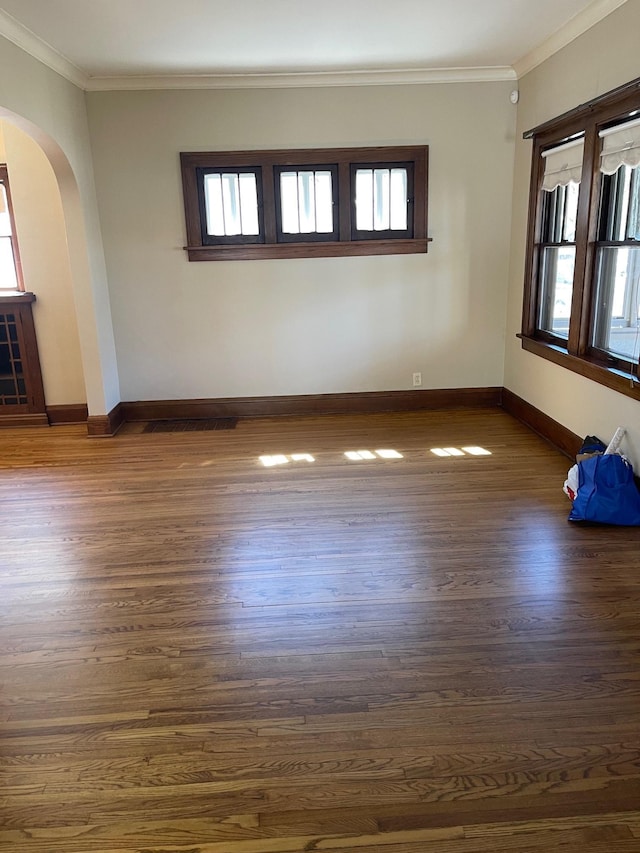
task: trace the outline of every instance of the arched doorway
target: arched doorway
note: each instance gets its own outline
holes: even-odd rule
[[[81,196],[76,176],[64,151],[51,136],[26,119],[0,107],[0,123],[5,130],[5,154],[17,184],[17,201],[22,209],[16,212],[19,240],[21,219],[26,240],[20,242],[27,289],[34,291],[39,302],[36,311],[36,323],[40,345],[47,402],[50,407],[88,405],[89,433],[109,435],[113,432],[113,422],[109,415],[119,403],[119,389],[110,312],[100,234],[94,205],[89,213],[94,219],[87,224],[87,203]],[[36,164],[47,199],[36,209],[39,184],[33,174],[26,174],[28,164]],[[58,282],[46,281],[47,252],[55,257]],[[87,230],[94,235],[93,246],[87,244]],[[92,187],[92,175],[85,175],[85,197],[87,182]],[[26,208],[35,199],[32,216]],[[48,234],[41,227],[46,219]],[[29,268],[35,274],[29,281]]]

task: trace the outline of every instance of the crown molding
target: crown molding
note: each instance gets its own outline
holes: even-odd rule
[[[571,19],[559,30],[554,33],[540,45],[515,62],[513,67],[518,80],[573,41],[625,3],[628,0],[595,0],[590,5]]]
[[[81,89],[91,91],[174,90],[187,89],[260,89],[429,84],[513,81],[521,78],[624,4],[628,0],[596,0],[540,45],[510,66],[497,66],[462,68],[424,68],[373,70],[257,73],[144,75],[133,76],[96,76],[92,77],[6,12],[0,8],[0,35],[7,39]]]
[[[3,10],[0,9],[0,36],[2,36],[51,69],[81,89],[86,89],[89,75],[72,63],[64,56]]]
[[[516,77],[514,70],[506,65],[497,67],[381,70],[358,71],[233,74],[94,77],[89,78],[85,88],[89,91],[208,89],[249,89],[300,88],[391,85],[432,84],[437,83],[514,81]]]

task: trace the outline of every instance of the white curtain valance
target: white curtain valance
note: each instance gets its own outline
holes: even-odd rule
[[[599,135],[602,139],[601,162],[600,171],[608,175],[614,174],[623,164],[633,167],[640,165],[640,120],[636,119],[601,131]]]
[[[541,153],[545,161],[544,166],[544,174],[542,189],[551,193],[557,186],[564,186],[571,182],[579,183],[581,179],[584,148],[584,138],[579,138]]]

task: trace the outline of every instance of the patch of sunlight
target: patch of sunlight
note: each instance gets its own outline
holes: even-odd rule
[[[479,446],[466,446],[462,448],[464,452],[474,456],[485,456],[492,455],[491,451]]]
[[[263,455],[265,456],[260,456],[260,460],[265,467],[271,467],[288,463],[288,458],[284,455]]]
[[[377,458],[386,459],[392,459],[403,458],[402,454],[395,450],[391,449],[381,449],[374,452],[368,450],[348,451],[344,454],[350,461],[369,460],[376,460]]]
[[[466,446],[462,448],[451,447],[441,448],[431,448],[430,452],[439,457],[459,457],[467,455],[476,456],[483,456],[492,455],[491,452],[479,446]]]
[[[315,462],[315,457],[307,453],[296,453],[289,456],[283,454],[269,455],[264,455],[259,457],[260,460],[265,467],[271,467],[288,463],[290,461],[295,462],[299,462],[303,461],[311,463]]]

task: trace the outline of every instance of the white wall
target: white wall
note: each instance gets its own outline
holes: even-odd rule
[[[43,147],[54,169],[60,190],[65,220],[83,366],[90,414],[104,414],[119,402],[120,396],[103,251],[97,211],[87,124],[85,96],[82,91],[5,39],[0,36],[0,116],[22,128]]]
[[[33,311],[47,405],[86,403],[86,399],[69,259],[60,193],[51,165],[39,145],[25,133],[9,123],[0,121],[0,146],[4,147],[0,158],[8,166],[16,229],[26,290],[34,292],[37,298]]]
[[[640,403],[523,350],[515,336],[521,326],[522,297],[529,180],[531,161],[531,142],[521,140],[523,132],[616,87],[640,76],[640,54],[637,49],[640,30],[640,0],[628,0],[625,4],[587,32],[521,79],[514,186],[505,373],[505,386],[579,435],[596,434],[607,441],[619,424],[628,428],[628,437],[624,448],[636,465],[640,464]]]
[[[501,386],[503,381],[504,332],[515,110],[509,102],[509,82],[420,86],[237,91],[90,92],[87,97],[96,182],[110,290],[123,400],[135,400],[393,390],[410,387],[413,371],[422,371],[424,388]],[[182,248],[185,242],[179,151],[411,144],[430,145],[429,234],[434,238],[427,255],[374,257],[189,263]]]

